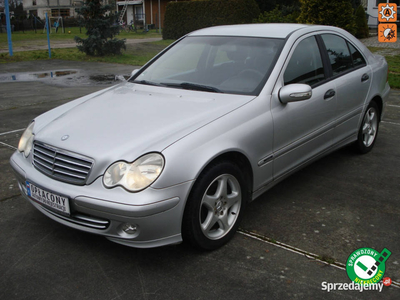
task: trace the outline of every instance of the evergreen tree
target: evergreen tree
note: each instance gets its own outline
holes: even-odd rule
[[[355,16],[356,23],[357,29],[355,36],[358,38],[365,38],[369,37],[369,30],[366,16],[364,8],[362,6],[360,4],[356,11]]]
[[[126,49],[125,39],[116,39],[115,37],[119,32],[119,26],[117,22],[118,15],[111,13],[111,6],[107,5],[102,5],[100,0],[86,0],[85,4],[79,9],[78,14],[84,18],[83,23],[87,31],[85,35],[89,36],[85,39],[75,36],[75,40],[78,44],[77,48],[88,55],[99,56],[116,54],[117,55],[121,54],[121,49]]]

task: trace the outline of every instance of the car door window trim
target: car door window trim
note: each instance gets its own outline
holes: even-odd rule
[[[301,78],[310,73],[306,73],[300,76],[295,78],[291,81],[287,82],[285,82],[285,75],[289,68],[289,64],[290,64],[300,44],[309,39],[313,38],[317,46],[317,50],[316,50],[319,54],[319,56],[323,73],[324,78],[319,81],[309,85],[313,88],[320,85],[321,83],[326,81],[327,77],[327,73],[326,73],[322,55],[321,56],[321,51],[317,40],[315,35],[309,35],[311,36],[307,36],[299,41],[292,52],[291,53],[290,57],[283,73],[283,85],[286,85],[294,83],[302,83],[304,82],[293,81],[294,80],[297,79]],[[320,69],[318,68],[314,70],[311,72],[315,72],[319,70]],[[317,53],[316,58],[318,55]]]
[[[317,42],[322,45],[320,45],[321,49],[323,49],[322,53],[323,59],[323,63],[327,65],[323,66],[328,68],[329,76],[326,81],[327,82],[334,80],[340,77],[348,74],[357,70],[365,67],[368,65],[367,61],[361,51],[355,46],[351,43],[345,38],[339,35],[332,33],[322,33],[317,35]],[[346,45],[349,51],[352,63],[352,67],[349,69],[343,72],[333,75],[333,72],[328,53],[324,42],[322,38],[322,35],[334,35],[343,39],[346,43]],[[365,64],[357,66],[354,66],[353,57],[352,57],[350,49],[349,44],[355,48],[361,55],[363,58],[365,62]]]

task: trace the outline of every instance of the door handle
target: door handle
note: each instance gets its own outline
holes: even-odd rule
[[[366,74],[363,74],[361,78],[361,82],[367,81],[369,79],[369,75],[365,73]]]
[[[333,98],[331,97],[335,96],[335,90],[331,89],[327,91],[324,96],[324,99]]]

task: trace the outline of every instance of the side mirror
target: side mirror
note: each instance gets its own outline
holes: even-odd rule
[[[306,100],[311,98],[312,94],[312,89],[309,85],[303,84],[289,84],[291,85],[284,86],[280,89],[278,94],[280,102],[284,104],[291,102],[301,101]]]
[[[131,73],[130,77],[132,77],[140,70],[138,69],[134,69]]]

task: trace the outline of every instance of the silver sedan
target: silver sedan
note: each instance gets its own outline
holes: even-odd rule
[[[16,151],[10,161],[18,180],[22,195],[36,208],[51,219],[76,229],[102,235],[115,242],[134,247],[154,247],[186,241],[199,248],[211,250],[220,247],[231,239],[239,225],[247,204],[287,176],[324,155],[350,143],[359,153],[367,153],[373,148],[390,88],[387,81],[388,66],[384,58],[373,54],[360,42],[344,30],[334,27],[291,24],[253,24],[215,27],[193,32],[174,43],[139,70],[135,70],[128,81],[65,104],[34,119],[23,134]]]

